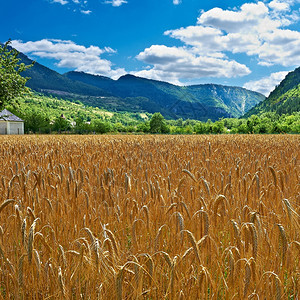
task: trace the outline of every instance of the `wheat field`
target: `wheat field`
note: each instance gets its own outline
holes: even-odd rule
[[[0,136],[0,298],[5,299],[277,299],[300,299],[300,199],[299,160],[300,136],[294,135],[261,136],[256,135],[187,136]]]

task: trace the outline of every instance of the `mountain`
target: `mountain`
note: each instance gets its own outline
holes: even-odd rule
[[[166,82],[137,77],[133,75],[125,75],[116,80],[103,76],[95,75],[72,71],[62,75],[36,62],[33,67],[23,72],[22,76],[31,78],[27,81],[27,86],[37,91],[58,96],[65,99],[78,100],[87,105],[98,107],[112,111],[149,112],[149,113],[160,112],[167,118],[174,119],[180,118],[187,119],[187,118],[205,121],[209,119],[214,120],[225,117],[239,117],[249,110],[253,106],[262,101],[265,97],[261,94],[238,87],[232,87],[210,84],[187,86],[183,87],[174,85]],[[20,52],[19,57],[23,63],[27,65],[32,63],[32,60]]]
[[[229,112],[232,116],[237,117],[242,115],[258,103],[259,103],[266,98],[262,94],[255,92],[239,87],[235,87],[219,85],[211,84],[206,84],[202,85],[198,85],[188,86],[188,92],[198,99],[201,99],[202,103],[204,103],[212,107],[220,107],[224,109]]]
[[[130,103],[135,102],[137,97],[139,97],[139,104],[141,109],[151,112],[160,111],[165,117],[174,118],[189,118],[201,120],[205,120],[209,119],[216,120],[222,117],[238,117],[242,115],[252,107],[266,98],[261,94],[238,87],[231,87],[212,84],[196,85],[183,87],[160,81],[143,78],[128,74],[121,77],[116,81],[106,77],[88,74],[81,72],[72,71],[65,74],[68,78],[74,80],[100,88],[115,96],[126,100]]]
[[[55,91],[59,94],[66,94],[70,93],[75,94],[97,96],[108,96],[107,92],[93,86],[80,82],[75,82],[53,70],[50,69],[42,65],[37,62],[35,62],[34,66],[21,73],[22,76],[31,78],[27,81],[27,86],[37,91],[46,92],[55,92]],[[22,53],[19,53],[18,57],[22,60],[20,61],[28,65],[34,62]]]
[[[285,78],[270,94],[265,100],[254,107],[247,112],[244,117],[248,117],[254,114],[258,114],[259,115],[266,112],[275,112],[279,114],[290,114],[294,112],[300,111],[300,66],[293,71],[287,74]]]

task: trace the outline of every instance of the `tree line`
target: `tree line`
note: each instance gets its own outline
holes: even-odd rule
[[[85,134],[125,133],[164,134],[256,134],[269,134],[292,133],[300,133],[300,112],[294,113],[290,115],[278,115],[273,112],[265,113],[260,116],[254,115],[246,119],[237,119],[229,118],[223,119],[213,122],[210,119],[205,122],[187,119],[167,120],[159,113],[154,113],[149,121],[142,121],[125,125],[120,122],[112,122],[108,120],[93,119],[89,123],[80,118],[78,118],[71,122],[63,116],[56,117],[54,120],[50,120],[46,115],[35,111],[22,116],[25,122],[25,133],[62,133]]]

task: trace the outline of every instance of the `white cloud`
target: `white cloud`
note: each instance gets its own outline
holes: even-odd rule
[[[189,26],[189,27],[166,31],[164,34],[180,40],[186,44],[186,45],[193,46],[197,48],[202,50],[202,54],[204,52],[209,55],[214,52],[220,51],[223,49],[222,42],[220,38],[222,35],[222,31],[214,28],[201,26]]]
[[[63,5],[67,4],[69,2],[65,0],[52,0],[52,3],[59,3]]]
[[[93,12],[90,10],[80,10],[81,13],[87,15],[91,14]]]
[[[280,65],[285,66],[300,66],[300,32],[286,28],[299,20],[299,11],[291,9],[296,0],[267,0],[253,3],[245,3],[237,8],[225,10],[217,7],[200,13],[196,25],[165,31],[165,35],[179,40],[184,44],[180,47],[168,47],[164,45],[152,45],[137,55],[138,59],[152,65],[152,69],[141,70],[139,74],[157,79],[169,78],[173,82],[178,82],[182,79],[208,77],[229,77],[243,76],[250,73],[249,68],[244,64],[234,60],[240,58],[235,54],[245,54],[262,66]]]
[[[257,3],[247,3],[241,6],[240,10],[235,11],[225,10],[218,8],[214,8],[206,12],[203,12],[198,19],[198,25],[189,27],[166,31],[165,34],[182,41],[188,46],[195,47],[199,54],[205,53],[210,56],[215,55],[217,52],[219,56],[223,55],[227,52],[236,53],[245,53],[249,56],[256,56],[260,64],[265,65],[279,64],[284,66],[300,64],[300,56],[299,52],[300,44],[300,32],[283,28],[292,22],[291,15],[285,16],[274,16],[267,6],[261,2]],[[293,17],[295,22],[297,19]]]
[[[253,3],[247,3],[242,5],[240,11],[224,10],[220,8],[214,8],[206,12],[202,13],[198,19],[198,24],[209,26],[223,30],[227,32],[238,32],[242,29],[249,28],[253,28],[253,26],[258,26],[257,21],[265,17],[268,13],[268,9],[264,3],[258,2],[257,4]]]
[[[243,87],[247,89],[259,92],[267,96],[269,95],[269,94],[275,87],[277,85],[283,80],[288,73],[289,72],[281,71],[283,72],[279,72],[273,73],[268,77],[261,78],[260,80],[247,82]]]
[[[110,1],[105,1],[106,4],[112,4],[112,6],[118,7],[122,5],[123,4],[129,3],[125,0],[112,0]]]
[[[175,5],[179,5],[181,2],[181,0],[173,0],[173,4]]]
[[[231,60],[221,59],[216,57],[202,56],[196,55],[187,48],[169,47],[162,45],[152,45],[151,47],[146,49],[137,56],[138,59],[153,65],[152,69],[144,70],[134,73],[135,75],[160,80],[168,81],[176,84],[180,83],[180,79],[186,79],[206,77],[230,77],[243,76],[249,74],[250,70],[244,65]]]
[[[203,13],[198,19],[199,29],[207,26],[211,26],[216,29],[222,30],[223,34],[214,34],[211,38],[218,42],[218,51],[229,51],[233,53],[245,53],[250,56],[256,56],[260,64],[265,65],[279,64],[285,66],[296,65],[300,63],[300,54],[298,50],[300,47],[300,32],[284,29],[284,27],[290,25],[292,21],[297,19],[289,14],[283,15],[274,14],[274,11],[269,9],[263,2],[256,3],[247,3],[241,6],[240,10],[236,11],[229,11],[216,8]],[[284,10],[289,11],[291,1],[281,2],[277,0],[273,0],[268,7],[278,10],[279,6]],[[183,37],[179,36],[180,40]]]
[[[12,46],[21,52],[37,57],[54,59],[58,62],[56,64],[58,67],[74,69],[77,71],[81,71],[93,74],[97,74],[107,76],[114,78],[117,78],[127,73],[123,68],[118,68],[114,69],[111,61],[101,58],[101,55],[105,53],[115,53],[116,51],[109,47],[102,49],[96,46],[91,46],[87,47],[75,44],[73,41],[44,39],[39,41],[34,41],[24,42],[17,40],[12,40]]]
[[[288,11],[290,8],[290,4],[292,4],[292,1],[286,1],[288,0],[282,1],[278,0],[275,0],[271,1],[268,5],[271,9],[279,11]]]
[[[104,52],[109,53],[113,53],[114,54],[118,52],[116,50],[111,48],[112,47],[104,47],[103,51],[104,49]]]

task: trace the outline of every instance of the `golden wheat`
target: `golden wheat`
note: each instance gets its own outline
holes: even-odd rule
[[[298,299],[300,295],[300,204],[299,155],[300,137],[296,135],[266,136],[245,135],[201,136],[0,136],[0,299],[244,299]]]

